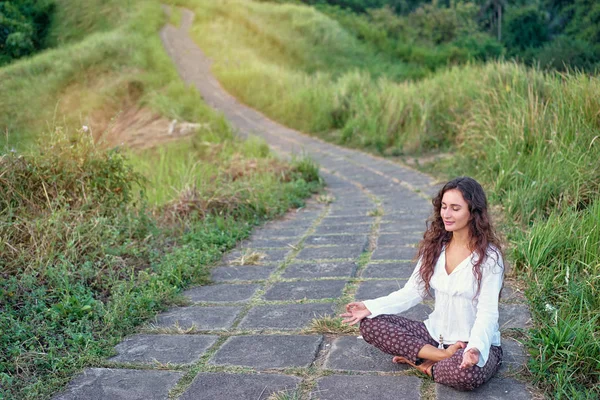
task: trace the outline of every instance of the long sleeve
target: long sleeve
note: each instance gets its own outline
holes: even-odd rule
[[[368,318],[372,318],[382,314],[397,314],[407,310],[419,303],[423,300],[422,294],[423,284],[420,279],[419,273],[420,265],[420,261],[415,268],[410,278],[403,288],[386,296],[375,299],[363,301],[368,310],[372,313]]]
[[[480,353],[480,357],[477,365],[482,368],[487,362],[491,345],[494,340],[494,335],[499,330],[498,321],[499,314],[498,307],[499,294],[502,286],[504,268],[502,260],[499,255],[490,255],[482,267],[482,275],[481,288],[476,309],[476,316],[475,321],[471,330],[466,351],[472,348],[478,349]]]

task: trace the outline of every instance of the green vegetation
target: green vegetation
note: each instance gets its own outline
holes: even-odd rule
[[[54,9],[54,5],[52,0],[18,0],[14,1],[3,1],[0,5],[0,66],[8,63],[15,59],[29,55],[44,48],[51,16]]]
[[[303,204],[303,199],[320,187],[317,167],[305,158],[286,163],[272,156],[264,142],[254,139],[243,142],[236,138],[222,117],[206,107],[198,93],[182,84],[163,50],[156,30],[166,21],[158,1],[82,2],[64,0],[55,2],[61,23],[55,21],[50,35],[63,45],[0,69],[0,128],[8,135],[0,155],[0,346],[0,399],[41,399],[48,398],[84,367],[101,365],[116,343],[143,322],[178,299],[178,293],[189,284],[202,284],[208,280],[208,268],[257,224]],[[167,146],[136,152],[93,143],[92,136],[99,139],[128,121],[122,116],[138,108],[161,118],[200,123],[195,133]]]
[[[600,144],[597,116],[600,82],[597,77],[582,73],[560,74],[533,69],[514,63],[494,62],[447,68],[415,83],[398,83],[381,75],[376,79],[357,62],[356,69],[334,74],[327,66],[316,71],[305,66],[319,66],[319,58],[327,49],[323,44],[324,32],[341,31],[338,23],[302,6],[230,1],[226,7],[206,1],[183,1],[200,16],[193,30],[194,38],[215,62],[214,70],[225,87],[244,101],[284,123],[333,141],[387,155],[418,154],[444,149],[453,156],[428,168],[441,176],[471,175],[484,183],[494,204],[503,211],[502,228],[510,243],[509,261],[515,274],[529,285],[527,293],[535,323],[528,336],[530,378],[552,398],[598,398],[600,385],[600,308],[598,288],[600,284]],[[278,32],[276,42],[271,33],[255,30],[251,36],[243,19]],[[303,26],[293,22],[305,20],[306,14],[321,22]],[[354,59],[350,52],[327,55],[331,59]],[[347,50],[339,38],[337,47],[329,47],[331,53]],[[353,37],[338,35],[350,44]]]
[[[406,62],[419,64],[428,70],[434,70],[444,66],[460,64],[468,61],[497,59],[502,56],[532,65],[563,71],[576,69],[594,72],[600,65],[600,13],[600,5],[596,2],[588,0],[565,1],[561,0],[524,0],[511,2],[502,0],[471,0],[458,2],[447,0],[432,1],[428,0],[271,0],[275,2],[307,3],[316,7],[338,21],[358,39],[392,58]]]

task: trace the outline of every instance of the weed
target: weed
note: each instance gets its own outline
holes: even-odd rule
[[[374,217],[379,217],[384,215],[384,212],[382,208],[377,208],[367,212],[367,216]]]
[[[261,252],[255,251],[247,251],[240,256],[232,260],[230,264],[233,265],[259,265],[261,260],[265,258],[266,254]]]
[[[333,334],[349,334],[354,335],[359,333],[358,327],[354,326],[350,326],[343,323],[340,317],[324,316],[312,320],[309,326],[305,331],[305,333]]]
[[[270,400],[301,400],[302,398],[302,392],[299,390],[283,390],[285,391],[280,391],[272,393],[267,399]]]
[[[321,195],[317,196],[317,202],[324,204],[329,204],[335,201],[335,197],[331,195]]]

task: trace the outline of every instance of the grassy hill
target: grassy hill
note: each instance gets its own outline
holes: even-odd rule
[[[597,77],[581,73],[549,73],[510,63],[496,62],[443,69],[416,82],[397,83],[397,76],[386,76],[387,67],[377,70],[372,64],[378,60],[358,55],[370,51],[345,33],[337,22],[306,6],[232,0],[225,4],[204,0],[181,0],[176,3],[193,9],[197,16],[192,35],[214,62],[213,70],[224,86],[241,100],[285,124],[338,143],[387,155],[417,155],[427,152],[444,151],[451,157],[426,168],[440,177],[471,175],[483,182],[502,218],[501,227],[510,244],[510,262],[516,275],[528,286],[527,293],[536,327],[525,333],[530,356],[529,378],[554,398],[597,398],[600,385],[600,294],[600,142],[597,113],[600,108],[600,82]]]

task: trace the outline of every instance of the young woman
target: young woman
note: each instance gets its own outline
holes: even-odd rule
[[[395,363],[407,363],[432,377],[435,382],[461,390],[472,390],[490,379],[500,366],[502,354],[498,321],[498,303],[504,272],[501,246],[489,219],[485,194],[479,183],[468,177],[460,177],[447,183],[433,200],[433,213],[418,249],[418,262],[412,275],[403,288],[387,296],[361,302],[347,304],[343,322],[353,325],[360,322],[360,330],[364,340],[392,356]],[[418,322],[396,315],[413,307],[433,292],[435,296],[435,307],[426,322]]]

